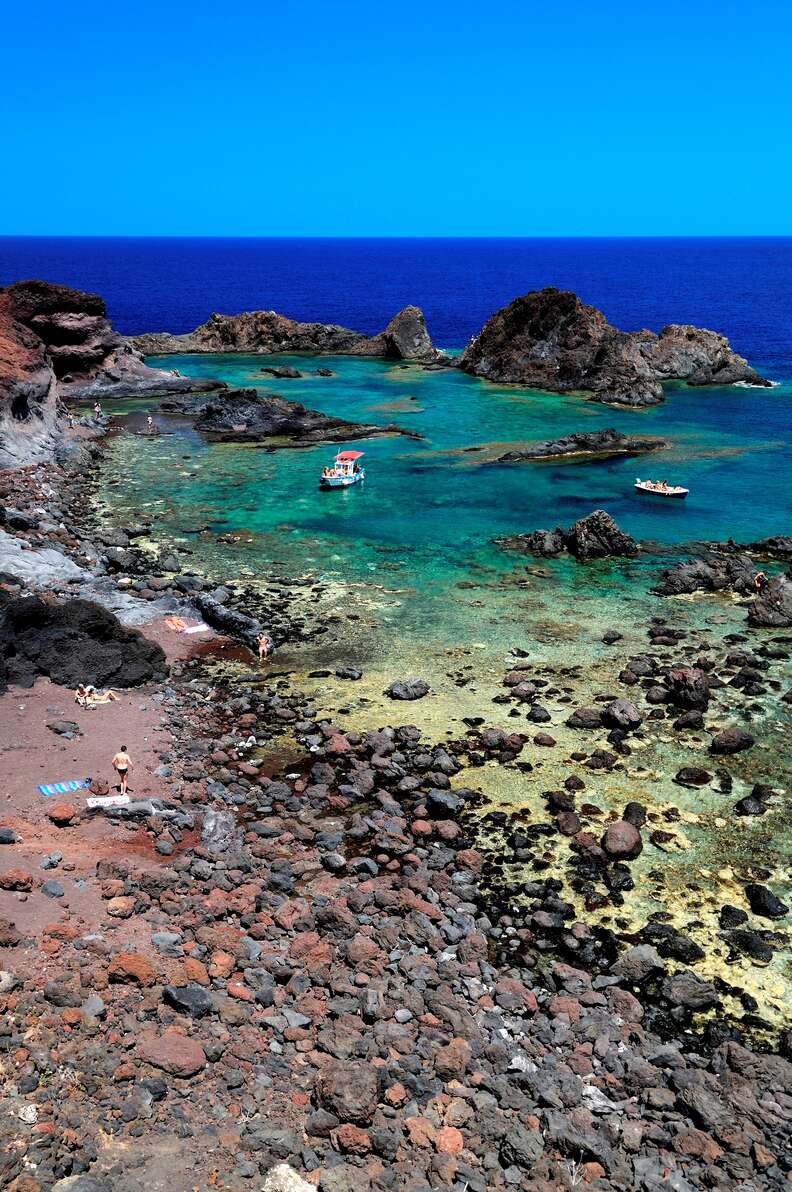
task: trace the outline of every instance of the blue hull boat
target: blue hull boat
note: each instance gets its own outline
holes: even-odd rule
[[[365,470],[358,462],[363,453],[355,451],[344,451],[338,453],[332,466],[324,468],[320,477],[319,485],[320,489],[346,488],[359,483],[365,479]]]

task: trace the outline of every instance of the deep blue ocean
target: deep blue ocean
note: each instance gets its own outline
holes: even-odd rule
[[[736,349],[775,375],[792,375],[792,238],[700,239],[307,239],[164,239],[0,238],[0,285],[22,278],[38,277],[96,291],[105,297],[114,326],[126,334],[153,330],[188,331],[215,312],[234,313],[251,309],[273,309],[299,319],[341,323],[368,333],[381,329],[395,312],[409,302],[423,307],[434,342],[442,347],[461,347],[495,309],[530,289],[550,285],[573,289],[586,301],[601,307],[614,325],[630,330],[644,326],[656,330],[668,322],[691,322],[727,333]]]

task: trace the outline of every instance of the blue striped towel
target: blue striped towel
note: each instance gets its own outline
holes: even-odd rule
[[[91,778],[79,780],[72,780],[60,783],[48,784],[40,784],[37,788],[40,794],[44,796],[51,796],[69,793],[90,786]]]

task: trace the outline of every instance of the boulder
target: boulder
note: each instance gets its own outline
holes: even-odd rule
[[[600,843],[603,850],[611,860],[633,860],[642,852],[643,844],[640,832],[635,825],[625,820],[620,820],[607,826]]]
[[[656,948],[648,943],[627,948],[618,958],[611,967],[612,974],[632,983],[639,983],[655,973],[664,971],[665,965]]]
[[[376,1068],[366,1062],[349,1060],[329,1060],[321,1070],[316,1081],[316,1099],[322,1108],[332,1113],[342,1122],[352,1122],[359,1125],[365,1125],[371,1121],[377,1108],[379,1097],[379,1085]]]
[[[698,668],[686,666],[671,668],[666,681],[669,693],[667,701],[679,709],[704,711],[708,708],[710,691],[706,673]]]
[[[174,1030],[168,1030],[161,1034],[145,1033],[137,1044],[135,1055],[141,1061],[177,1077],[188,1078],[194,1076],[206,1066],[206,1054],[196,1039],[181,1034]]]
[[[792,581],[788,576],[779,574],[771,577],[758,594],[748,612],[748,623],[754,626],[768,628],[792,628]]]
[[[767,887],[757,883],[748,883],[745,887],[745,894],[752,912],[757,916],[770,919],[782,918],[788,913],[789,909],[787,905],[771,891]]]
[[[674,1006],[695,1010],[705,1009],[718,1004],[718,995],[714,985],[705,981],[692,971],[688,970],[683,970],[665,978],[662,984],[662,994]]]
[[[386,689],[385,694],[393,700],[406,701],[413,701],[423,698],[428,694],[430,689],[428,683],[420,678],[410,678],[403,680],[395,681]]]
[[[736,726],[732,726],[725,729],[713,736],[709,748],[709,752],[716,755],[729,755],[749,749],[754,745],[754,738],[748,733]]]
[[[573,524],[566,536],[567,550],[581,561],[607,557],[633,557],[639,552],[638,543],[620,529],[612,517],[605,510],[598,509]]]
[[[607,727],[620,729],[624,731],[632,731],[638,728],[643,721],[643,717],[633,702],[626,699],[616,699],[606,706],[602,713],[602,721]]]

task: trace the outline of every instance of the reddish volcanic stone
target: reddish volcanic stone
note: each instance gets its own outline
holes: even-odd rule
[[[136,1055],[138,1059],[174,1076],[188,1078],[196,1074],[206,1066],[206,1055],[198,1042],[175,1031],[167,1031],[160,1035],[148,1035],[143,1037],[136,1047]]]
[[[147,958],[139,953],[130,952],[117,955],[112,961],[108,970],[109,980],[115,982],[129,982],[147,988],[156,982],[156,973],[153,966]]]
[[[48,818],[58,826],[66,826],[70,824],[77,818],[78,810],[74,804],[66,802],[61,802],[49,807],[47,811]]]

